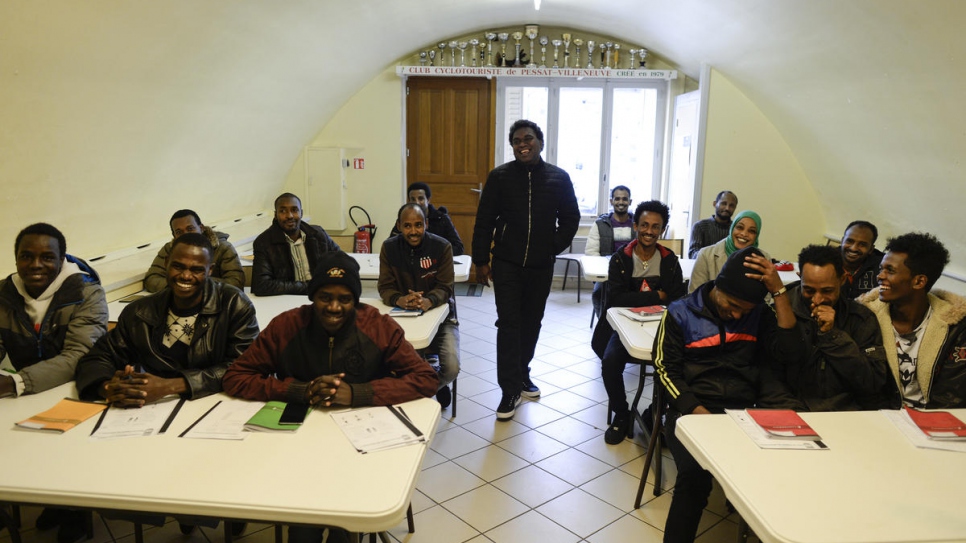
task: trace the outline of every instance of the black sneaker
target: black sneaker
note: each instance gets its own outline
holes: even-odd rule
[[[452,396],[451,391],[448,385],[443,387],[438,390],[435,397],[440,404],[442,409],[446,409],[450,405],[452,400]]]
[[[57,534],[57,543],[75,543],[87,539],[87,532],[86,519],[89,514],[87,511],[73,510],[67,510],[62,519]]]
[[[625,436],[632,437],[632,428],[630,424],[631,418],[628,410],[615,414],[611,424],[605,432],[604,437],[606,444],[615,445],[621,443]]]
[[[540,390],[528,377],[523,380],[521,395],[524,397],[531,399],[535,399],[540,397]]]
[[[519,394],[505,394],[504,392],[500,403],[496,411],[496,416],[498,420],[510,420],[514,416],[516,407],[521,403],[522,399]]]

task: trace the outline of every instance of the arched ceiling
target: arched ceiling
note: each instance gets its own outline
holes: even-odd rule
[[[132,179],[174,184],[174,189],[209,185],[216,194],[232,183],[282,179],[300,150],[350,96],[393,62],[444,37],[529,22],[591,30],[643,45],[695,79],[707,62],[743,91],[774,124],[793,150],[820,197],[830,229],[840,227],[854,216],[874,217],[888,234],[917,229],[936,232],[962,261],[966,246],[958,235],[964,203],[962,154],[966,146],[966,32],[966,3],[950,0],[782,0],[608,0],[544,0],[538,12],[530,0],[451,1],[390,0],[173,0],[165,2],[7,0],[0,5],[0,175],[6,204],[68,178],[113,190]],[[265,195],[232,195],[225,205],[244,207],[264,204]],[[57,184],[67,203],[79,188]]]

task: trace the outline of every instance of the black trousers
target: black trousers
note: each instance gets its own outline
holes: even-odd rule
[[[672,409],[667,413],[665,425],[667,444],[673,456],[677,469],[677,473],[672,500],[666,522],[664,537],[664,543],[684,543],[693,541],[702,515],[712,489],[712,475],[701,467],[686,448],[675,436],[676,423],[682,414]]]
[[[494,291],[497,313],[497,360],[498,382],[504,394],[518,394],[522,389],[523,380],[529,376],[529,363],[533,358],[551,285],[553,268],[525,268],[500,259],[493,259],[492,268]]]
[[[629,406],[626,397],[626,392],[623,379],[623,373],[627,363],[633,359],[623,345],[617,332],[613,332],[605,350],[601,365],[602,380],[608,396],[610,410],[617,414],[629,411]]]

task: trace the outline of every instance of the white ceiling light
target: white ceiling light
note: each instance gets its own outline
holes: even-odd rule
[[[541,1],[542,0],[534,0],[534,9],[538,11],[540,9]]]

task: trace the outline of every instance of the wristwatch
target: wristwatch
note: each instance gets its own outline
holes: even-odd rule
[[[786,286],[782,286],[782,288],[775,292],[771,293],[772,297],[776,298],[783,295],[787,292]]]

